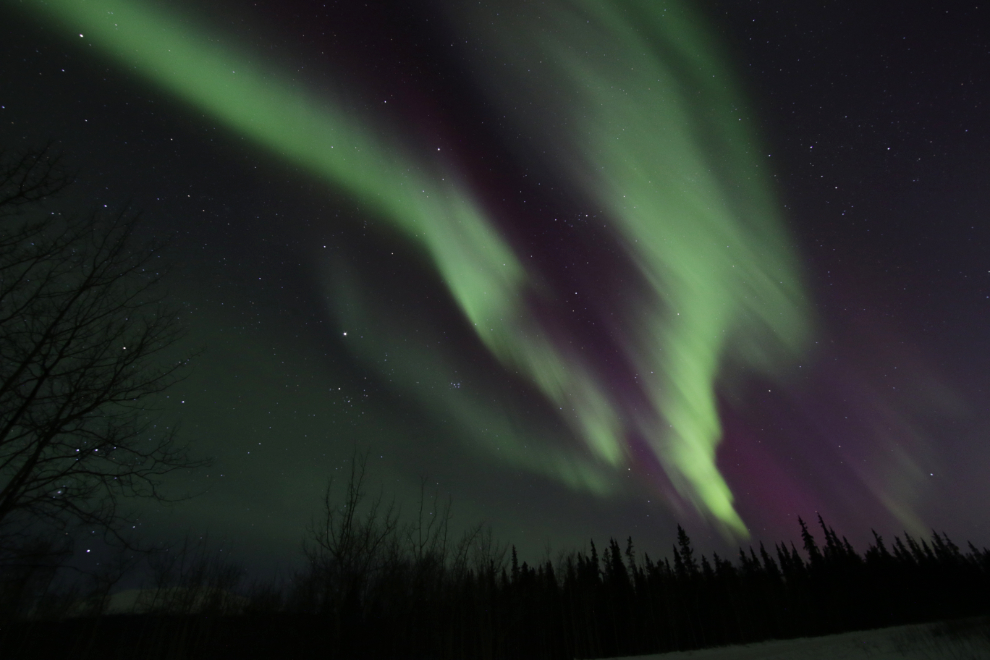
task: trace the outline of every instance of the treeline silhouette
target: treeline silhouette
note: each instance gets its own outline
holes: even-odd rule
[[[877,534],[863,555],[819,517],[812,529],[800,518],[800,543],[741,548],[736,559],[699,555],[680,525],[671,556],[660,559],[638,551],[632,539],[567,552],[532,565],[518,561],[516,549],[496,542],[489,528],[479,527],[454,540],[449,537],[450,503],[422,492],[417,516],[404,523],[394,507],[365,493],[363,463],[357,462],[339,503],[328,486],[323,513],[306,531],[305,567],[286,581],[245,584],[243,570],[204,544],[187,543],[150,558],[152,581],[139,595],[140,614],[106,614],[108,588],[57,594],[50,586],[55,567],[49,564],[5,568],[0,585],[0,657],[186,658],[561,658],[594,658],[684,650],[990,614],[990,551],[969,545],[965,551],[937,531],[924,540],[905,533],[888,544]]]

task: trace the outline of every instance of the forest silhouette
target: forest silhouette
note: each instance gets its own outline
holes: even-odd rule
[[[986,594],[990,585],[990,551],[969,544],[965,551],[938,531],[925,540],[905,533],[888,544],[878,534],[862,555],[819,516],[815,528],[799,518],[800,542],[741,548],[735,560],[699,554],[680,525],[670,557],[654,558],[637,550],[632,538],[559,554],[532,565],[518,560],[516,549],[497,542],[490,529],[481,525],[454,539],[450,534],[451,505],[423,487],[416,515],[407,521],[381,496],[367,497],[363,460],[353,460],[350,478],[339,497],[330,482],[322,511],[305,532],[305,566],[287,580],[249,583],[237,563],[205,542],[190,541],[147,558],[152,578],[138,599],[136,613],[111,613],[109,587],[55,591],[56,563],[4,566],[0,582],[0,645],[5,657],[150,658],[548,658],[604,658],[784,639],[990,614]]]

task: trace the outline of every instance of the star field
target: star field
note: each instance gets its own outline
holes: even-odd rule
[[[900,5],[797,7],[781,2],[639,3],[406,3],[396,9],[317,3],[174,5],[104,0],[84,4],[62,1],[3,6],[0,141],[13,148],[54,141],[79,175],[67,202],[83,209],[129,203],[142,210],[148,234],[171,237],[172,291],[191,330],[183,348],[195,353],[192,371],[162,404],[215,467],[177,479],[172,487],[204,493],[172,509],[142,513],[151,535],[206,528],[233,541],[253,563],[288,561],[328,479],[357,447],[371,452],[373,477],[402,503],[411,500],[425,475],[454,499],[457,525],[486,520],[526,554],[631,533],[643,547],[668,544],[679,521],[703,547],[791,537],[796,518],[818,512],[855,542],[870,532],[946,530],[951,537],[990,543],[985,511],[990,397],[990,294],[987,100],[979,64],[988,54],[980,7],[957,5],[910,12]]]

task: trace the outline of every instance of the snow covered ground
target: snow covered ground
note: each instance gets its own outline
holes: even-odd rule
[[[896,627],[877,630],[855,632],[812,638],[772,641],[762,643],[683,652],[638,656],[634,660],[956,660],[990,660],[990,618],[946,623]]]

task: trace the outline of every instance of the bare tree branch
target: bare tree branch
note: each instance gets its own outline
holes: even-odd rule
[[[127,211],[107,215],[69,216],[40,205],[64,189],[67,179],[56,154],[48,147],[18,155],[0,155],[0,560],[5,543],[42,523],[62,529],[76,522],[98,527],[118,541],[127,514],[121,505],[133,496],[163,500],[162,478],[170,472],[198,467],[207,462],[191,459],[189,449],[157,417],[151,405],[153,398],[177,382],[186,361],[166,360],[169,351],[183,335],[183,327],[161,284],[166,272],[160,243],[139,244],[134,235],[138,217]]]

